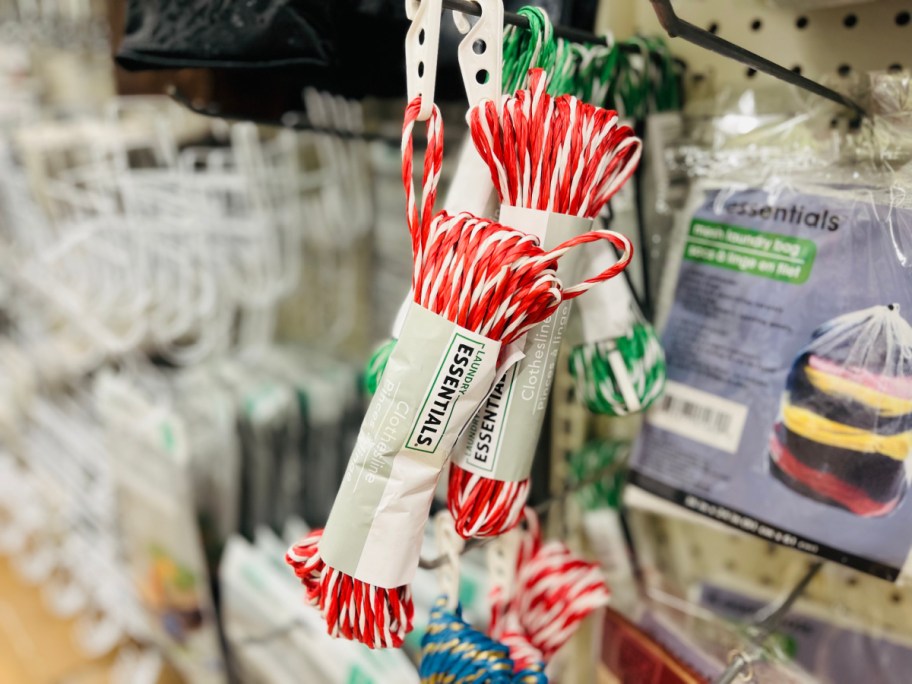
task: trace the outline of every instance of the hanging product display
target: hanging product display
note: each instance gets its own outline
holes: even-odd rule
[[[912,211],[889,192],[890,179],[868,174],[866,187],[812,181],[807,175],[752,188],[722,182],[699,187],[680,234],[683,243],[676,288],[665,331],[669,378],[665,396],[650,413],[634,453],[630,481],[641,488],[762,538],[836,561],[891,580],[896,578],[912,546],[912,508],[907,501],[908,460],[912,450],[912,383],[912,342],[909,250],[912,243]]]
[[[547,13],[537,7],[521,7],[517,13],[529,21],[528,29],[510,25],[504,30],[502,57],[503,62],[502,73],[503,92],[512,93],[526,86],[530,69],[539,68],[551,74],[557,58],[558,43],[564,43],[555,39],[553,26]],[[559,83],[551,82],[552,87],[557,87]]]
[[[189,680],[216,684],[225,681],[225,664],[220,646],[212,593],[193,498],[187,437],[180,420],[159,406],[153,406],[124,380],[110,373],[99,376],[95,390],[111,444],[118,446],[120,457],[116,462],[118,484],[119,520],[124,532],[125,550],[135,591],[141,598],[150,636]]]
[[[470,128],[475,145],[488,167],[501,201],[501,219],[537,234],[547,246],[584,231],[633,172],[640,157],[641,144],[629,127],[618,125],[616,112],[588,105],[571,96],[550,97],[546,92],[547,78],[543,70],[531,70],[528,89],[519,91],[498,105],[488,100],[470,111]],[[520,520],[529,489],[528,479],[547,404],[560,344],[570,313],[568,305],[527,335],[524,358],[500,382],[466,433],[466,444],[458,449],[449,476],[448,506],[456,521],[457,531],[465,537],[496,536],[512,528]],[[619,259],[604,272],[614,277],[626,267],[633,254],[628,238],[621,238]]]
[[[154,682],[285,684],[903,684],[912,668],[912,493],[912,77],[902,45],[912,21],[896,0],[804,15],[770,10],[772,2],[553,0],[519,8],[525,0],[116,0],[0,1],[0,577],[0,626],[16,635],[0,647],[0,680]],[[663,40],[631,33],[659,24],[694,69],[687,77]],[[790,39],[772,62],[752,54],[753,45],[779,32]],[[839,64],[838,92],[805,77]],[[796,7],[849,0],[791,0]]]
[[[571,455],[568,464],[571,475],[571,487],[580,488],[575,497],[581,508],[581,522],[584,535],[593,556],[598,562],[613,593],[612,605],[622,610],[633,609],[637,594],[631,553],[625,533],[620,508],[625,480],[625,467],[630,445],[626,442],[595,440]]]
[[[508,646],[480,632],[463,620],[461,610],[449,611],[446,598],[440,598],[431,610],[429,626],[422,642],[421,661],[419,672],[422,684],[446,684],[450,682],[487,682],[491,684],[547,684],[547,677],[539,670],[524,670],[514,673],[514,666]]]
[[[548,93],[554,96],[570,94],[585,102],[615,109],[629,117],[642,117],[654,110],[663,111],[680,107],[679,83],[681,76],[680,67],[671,57],[662,39],[636,37],[624,42],[606,45],[584,45],[556,37],[548,14],[538,7],[522,7],[517,13],[529,21],[529,29],[507,26],[503,36],[503,91],[513,92],[525,86],[530,68],[541,68],[551,75],[546,86]],[[587,344],[574,353],[573,371],[585,403],[595,414],[622,415],[643,410],[660,394],[664,384],[664,356],[655,331],[642,315],[627,284],[615,279],[609,288],[600,288],[580,301]],[[485,202],[478,199],[479,187],[488,183],[478,181],[476,165],[463,150],[444,205],[448,209],[482,212]],[[403,308],[393,327],[393,337],[377,347],[366,365],[364,386],[369,395],[374,392],[401,326]],[[609,335],[603,329],[605,321],[624,321],[628,304],[639,316],[629,326],[611,325]],[[617,377],[630,378],[637,387],[626,395],[640,394],[636,400],[627,401],[619,392],[630,385]],[[603,261],[613,258],[611,250],[593,250]],[[636,48],[638,53],[623,49]]]
[[[570,357],[570,370],[575,380],[579,398],[592,413],[616,416],[621,416],[646,410],[660,395],[665,384],[665,361],[664,352],[653,327],[643,318],[626,278],[616,278],[598,291],[592,291],[580,300],[579,306],[585,343],[572,349]],[[596,266],[599,261],[614,258],[610,252],[592,250]]]
[[[412,288],[414,301],[364,422],[325,531],[317,531],[289,551],[288,561],[307,588],[308,599],[322,610],[330,634],[360,641],[370,646],[399,647],[411,627],[413,608],[408,586],[417,567],[420,543],[437,478],[458,437],[488,395],[496,379],[516,358],[509,345],[556,311],[560,305],[614,275],[624,263],[572,287],[562,287],[555,270],[558,260],[576,245],[605,239],[623,248],[626,240],[610,231],[593,231],[573,237],[546,253],[529,234],[466,214],[432,214],[442,159],[443,129],[439,111],[433,106],[427,125],[428,137],[422,198],[417,202],[412,185],[412,129],[423,108],[420,97],[409,103],[403,128],[403,177],[414,261]]]
[[[572,351],[570,365],[580,399],[593,413],[617,416],[643,411],[662,393],[665,376],[664,352],[653,327],[644,317],[631,286],[631,268],[625,275],[581,299],[579,309],[583,323],[584,343]],[[598,46],[589,48],[564,41],[558,43],[558,53],[580,53],[576,60],[557,57],[558,64],[580,63],[575,74],[565,82],[565,87],[585,101],[605,103],[633,122],[639,122],[651,112],[680,108],[679,88],[680,70],[660,38],[635,37],[609,49]],[[612,202],[612,224],[627,229],[639,228],[641,261],[649,260],[652,246],[645,238],[644,223],[640,185],[644,183],[641,166],[636,176],[624,189],[628,194],[630,226],[619,217],[618,200]],[[610,250],[592,251],[594,263],[612,259]],[[649,297],[648,283],[644,282],[643,293]],[[574,72],[565,66],[556,73]],[[649,277],[645,269],[641,276],[645,282]],[[654,154],[662,152],[659,144]]]
[[[437,519],[438,534],[442,529],[458,543],[438,540],[438,548],[444,549],[447,560],[442,569],[441,586],[445,593],[432,607],[430,624],[423,639],[420,671],[422,682],[483,681],[523,684],[547,684],[546,665],[569,640],[589,613],[607,604],[609,593],[598,567],[575,556],[560,542],[542,543],[538,519],[532,509],[525,509],[526,529],[512,531],[496,541],[489,551],[489,572],[492,580],[490,637],[475,629],[463,619],[460,607],[448,597],[457,591],[459,554],[462,543],[453,526],[453,521],[444,510]]]
[[[525,30],[511,25],[503,31],[501,60],[493,60],[501,62],[503,90],[511,93],[525,86],[530,68],[551,69],[555,60],[555,42],[553,28],[547,13],[537,7],[522,7],[517,13],[530,21],[530,28]],[[489,180],[487,168],[479,158],[470,140],[466,139],[463,144],[443,205],[444,210],[451,212],[465,211],[478,215],[492,215],[496,208],[494,201],[494,189]],[[371,355],[364,372],[364,387],[369,394],[373,394],[400,333],[410,299],[407,295],[393,323],[391,338],[380,344]],[[471,82],[473,73],[466,83],[467,90],[474,88]]]
[[[489,629],[491,636],[507,644],[516,671],[543,672],[545,666],[570,639],[589,614],[608,605],[611,593],[598,564],[589,562],[577,556],[563,543],[555,540],[544,542],[537,516],[531,508],[525,508],[524,513],[526,529],[519,531],[520,540],[514,557],[513,576],[504,581],[504,572],[499,569],[504,551],[492,550],[491,572],[493,580],[491,595],[491,621]]]

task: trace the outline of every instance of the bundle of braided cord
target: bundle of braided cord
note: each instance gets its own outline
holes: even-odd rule
[[[530,68],[541,68],[551,75],[547,88],[551,95],[571,94],[586,102],[614,109],[631,118],[641,119],[651,112],[681,109],[681,67],[672,57],[661,37],[635,36],[624,42],[608,40],[608,44],[583,45],[556,36],[547,13],[541,7],[521,7],[517,12],[529,21],[529,28],[510,26],[505,30],[503,44],[503,91],[510,93],[526,86]],[[365,367],[363,385],[368,394],[373,394],[395,344],[395,337],[378,344]],[[577,382],[584,386],[584,394],[601,395],[605,376],[593,366],[593,376],[586,376],[584,365],[577,363],[580,374],[576,376]],[[653,327],[644,321],[636,333],[650,348],[659,342]],[[597,355],[606,363],[609,341],[599,341],[594,348],[584,352],[591,357]],[[587,404],[593,412],[614,415],[607,407],[610,402],[599,397]],[[660,395],[663,384],[657,380],[644,394],[648,395],[657,387]]]
[[[581,400],[592,413],[613,416],[622,416],[644,411],[661,395],[665,385],[666,364],[663,350],[655,329],[643,316],[638,305],[634,304],[634,319],[622,333],[605,339],[589,339],[571,352],[570,367]],[[580,69],[590,77],[578,79],[581,84],[591,84],[579,94],[584,99],[595,98],[606,102],[632,120],[642,121],[649,113],[681,109],[680,70],[661,38],[634,36],[609,54],[591,60]],[[584,320],[589,308],[593,316],[623,319],[628,313],[614,301],[614,294],[602,291],[595,301],[590,298],[581,302]],[[629,283],[623,283],[629,293],[624,297],[630,299],[632,290]],[[645,232],[641,225],[640,236],[645,245]]]
[[[568,241],[547,252],[539,247],[537,239],[523,232],[465,213],[450,215],[444,212],[433,214],[443,155],[443,124],[436,106],[427,124],[428,145],[424,160],[423,193],[418,203],[412,185],[413,154],[412,131],[422,104],[416,97],[407,107],[403,129],[403,180],[414,263],[412,287],[416,304],[466,329],[506,344],[516,340],[533,326],[551,316],[563,300],[572,299],[613,275],[609,270],[571,287],[563,287],[556,277],[557,260],[575,246],[600,240],[616,240],[608,231],[592,231]],[[408,585],[389,588],[371,585],[326,564],[318,549],[323,530],[316,530],[289,550],[286,559],[306,588],[308,600],[323,613],[329,634],[359,641],[371,647],[400,647],[412,625],[414,608]],[[427,517],[428,510],[415,511],[414,515]]]
[[[525,86],[530,68],[543,68],[549,71],[555,64],[559,42],[555,37],[553,27],[546,12],[539,7],[524,7],[519,9],[518,14],[527,18],[531,24],[528,29],[509,25],[504,32],[502,57],[503,61],[502,83],[504,92],[512,92]],[[396,339],[393,337],[382,342],[375,348],[364,369],[363,384],[365,391],[371,394],[375,393],[380,379],[396,343]],[[488,183],[487,179],[479,179],[479,182]]]
[[[477,150],[488,167],[496,190],[504,204],[571,216],[595,218],[635,169],[642,145],[629,127],[619,125],[616,112],[586,104],[571,96],[552,97],[546,93],[547,78],[543,70],[534,69],[529,72],[529,87],[505,98],[501,104],[487,101],[473,108],[469,114],[470,131]],[[497,536],[511,529],[520,521],[530,486],[528,478],[515,482],[492,479],[453,465],[449,471],[448,507],[456,522],[456,529],[464,538]],[[612,244],[624,253],[609,270],[613,278],[630,263],[633,249],[628,239],[613,232]]]
[[[539,522],[534,512],[528,508],[523,512],[526,524],[516,561],[516,573],[511,592],[492,592],[490,636],[507,644],[516,672],[544,672],[544,667],[569,640],[589,614],[609,604],[610,593],[599,566],[578,557],[559,541],[543,542]]]
[[[666,366],[664,352],[653,327],[649,323],[640,320],[635,322],[625,334],[614,338],[577,346],[571,352],[569,360],[571,374],[575,381],[578,397],[591,412],[603,415],[622,416],[645,410],[660,396],[665,386]]]
[[[419,672],[424,684],[471,681],[511,684],[547,684],[546,666],[568,641],[591,612],[608,604],[610,594],[598,566],[576,557],[563,544],[556,542],[543,543],[538,518],[530,508],[524,511],[526,528],[521,531],[518,551],[512,561],[514,568],[512,581],[500,582],[494,577],[490,599],[492,612],[489,634],[483,634],[465,621],[458,606],[453,610],[448,609],[446,597],[439,598],[431,612],[430,624],[422,642],[422,658]]]
[[[539,667],[514,672],[515,665],[510,656],[509,646],[495,640],[474,628],[465,621],[458,606],[454,612],[448,611],[445,597],[440,597],[432,608],[428,628],[422,640],[421,659],[419,674],[422,684],[448,684],[454,682],[474,682],[490,684],[547,684],[547,679]]]

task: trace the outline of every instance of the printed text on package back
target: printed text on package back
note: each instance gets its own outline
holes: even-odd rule
[[[793,284],[802,284],[808,279],[816,254],[816,244],[810,240],[712,222],[696,218],[691,224],[685,248],[685,259]]]

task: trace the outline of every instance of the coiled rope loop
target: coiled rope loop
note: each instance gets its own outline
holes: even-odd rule
[[[470,131],[477,150],[488,167],[494,185],[503,204],[557,214],[594,219],[635,170],[641,154],[641,142],[630,127],[620,125],[616,112],[589,105],[569,95],[553,97],[547,93],[548,80],[543,69],[530,69],[528,76],[528,86],[499,103],[485,101],[471,109],[469,115]],[[519,523],[530,487],[529,480],[507,481],[484,476],[455,465],[449,470],[448,507],[456,522],[456,530],[465,538],[476,536],[490,537],[505,533]],[[588,242],[586,236],[607,232],[609,241],[622,253],[615,264],[595,279],[587,280],[577,288],[564,288],[564,299],[570,299],[598,282],[617,275],[629,264],[633,251],[630,241],[622,235],[608,231],[593,231],[578,238]]]
[[[436,105],[427,123],[428,142],[424,160],[422,195],[418,200],[412,183],[413,157],[412,131],[420,109],[420,100],[416,99],[406,109],[402,140],[403,170],[402,176],[406,197],[406,214],[411,237],[414,262],[413,279],[414,302],[428,310],[489,339],[507,343],[519,338],[531,327],[551,316],[564,298],[573,298],[611,275],[612,268],[569,289],[564,293],[556,272],[558,260],[572,247],[603,238],[617,244],[617,236],[606,231],[595,231],[568,241],[548,252],[541,249],[536,238],[514,229],[464,213],[451,216],[444,212],[433,214],[443,155],[443,124]],[[286,559],[306,588],[308,600],[322,612],[330,634],[362,642],[370,647],[400,647],[412,626],[414,608],[409,586],[377,587],[329,566],[319,553],[323,530],[316,530],[289,550]],[[411,515],[427,517],[429,510],[413,510]],[[337,501],[335,505],[353,506],[353,501]]]

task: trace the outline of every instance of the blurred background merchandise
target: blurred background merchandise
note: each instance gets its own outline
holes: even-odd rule
[[[412,275],[398,152],[404,82],[400,49],[407,22],[400,2],[298,3],[319,38],[289,53],[271,54],[250,30],[295,32],[262,3],[134,2],[91,0],[0,0],[0,683],[60,682],[175,683],[416,683],[421,626],[401,651],[374,651],[330,637],[283,560],[286,546],[325,523],[364,413],[363,366],[379,340],[386,338]],[[730,653],[755,645],[745,625],[758,609],[789,590],[807,569],[808,557],[677,513],[652,500],[622,509],[623,466],[642,418],[591,416],[579,401],[564,353],[534,474],[534,503],[547,502],[546,528],[600,562],[615,592],[612,610],[591,620],[554,662],[552,682],[623,681],[624,652],[659,670],[689,673],[678,681],[707,681],[723,672]],[[675,281],[665,268],[691,185],[713,151],[750,146],[766,131],[822,155],[849,118],[714,55],[671,43],[689,65],[679,85],[689,100],[660,112],[646,86],[642,111],[627,112],[645,141],[644,169],[612,205],[614,220],[644,254],[629,276],[646,316],[668,308]],[[781,64],[826,76],[845,90],[893,99],[888,139],[874,141],[896,153],[897,193],[910,187],[899,170],[908,160],[908,34],[888,33],[909,24],[909,3],[887,0],[820,10],[824,3],[680,1],[680,13],[759,51],[771,43]],[[870,662],[871,682],[905,682],[912,642],[911,592],[832,564],[816,575],[795,617],[758,656],[750,681],[839,681],[836,642]],[[612,30],[618,39],[658,32],[655,16],[635,2],[541,1],[557,24]],[[438,91],[452,151],[465,131],[463,93],[454,57],[458,34],[445,19]],[[476,549],[462,563],[460,597],[466,619],[483,626],[488,614],[485,553]],[[192,19],[199,30],[156,53],[149,27],[176,12],[174,27]],[[434,573],[420,572],[413,588],[422,625],[438,591]],[[227,34],[207,34],[234,5],[252,7]],[[626,67],[646,83],[656,60],[645,47]],[[872,71],[895,79],[874,89],[860,76]],[[210,60],[187,56],[205,39]],[[449,154],[443,171],[446,184],[457,154]],[[797,660],[805,671],[778,669]]]

